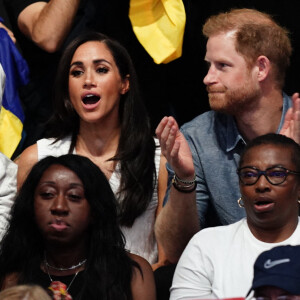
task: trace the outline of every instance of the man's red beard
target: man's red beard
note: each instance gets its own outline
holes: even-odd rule
[[[248,109],[254,105],[255,100],[260,94],[260,90],[258,87],[254,87],[250,84],[246,86],[245,85],[240,88],[234,90],[230,90],[225,87],[215,88],[211,86],[207,86],[208,93],[210,106],[212,110],[232,115],[236,115],[239,112]]]

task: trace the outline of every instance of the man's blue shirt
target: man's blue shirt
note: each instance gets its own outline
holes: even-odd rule
[[[237,221],[246,216],[244,209],[239,207],[237,201],[240,197],[239,184],[238,176],[236,172],[241,154],[246,144],[237,127],[233,116],[227,115],[214,111],[210,111],[200,115],[191,121],[182,126],[181,130],[188,142],[192,153],[195,168],[197,185],[196,196],[197,207],[201,228],[212,226],[230,224]],[[288,109],[292,104],[292,99],[283,93],[283,111],[280,123],[277,132],[278,134],[284,122],[284,117]],[[173,170],[167,165],[169,174],[168,189],[164,202],[166,203],[171,185],[171,180],[174,174]]]

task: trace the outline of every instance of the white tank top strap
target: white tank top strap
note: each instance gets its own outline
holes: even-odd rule
[[[55,138],[43,139],[37,141],[38,155],[38,160],[40,160],[48,156],[60,156],[66,154],[68,154],[70,148],[71,142],[71,136],[69,136],[55,142]],[[74,149],[73,154],[76,154]]]

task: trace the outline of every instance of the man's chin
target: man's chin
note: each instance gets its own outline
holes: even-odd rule
[[[210,95],[209,100],[210,108],[215,111],[228,114],[232,114],[230,107],[228,105],[227,101],[224,100],[224,97],[211,97]]]
[[[214,95],[214,97],[209,96],[209,102],[211,110],[229,115],[233,115],[233,116],[238,114],[245,109],[245,107],[241,101],[241,103],[236,100],[232,99],[228,99],[228,97],[222,97]]]

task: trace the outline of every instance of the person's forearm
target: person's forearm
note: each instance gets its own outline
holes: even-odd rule
[[[170,191],[170,196],[167,203],[157,218],[155,227],[155,231],[158,242],[162,245],[168,260],[173,263],[177,262],[185,247],[193,235],[200,230],[199,220],[198,219],[195,195],[195,190],[191,193],[182,193],[177,191],[173,186]]]
[[[22,12],[19,18],[19,27],[22,32],[22,22],[26,23],[24,27],[25,33],[34,42],[40,47],[46,51],[51,52],[57,51],[63,42],[70,30],[72,25],[80,3],[80,0],[52,0],[43,7],[40,12],[38,12],[33,16],[32,20],[26,17],[22,19]]]

